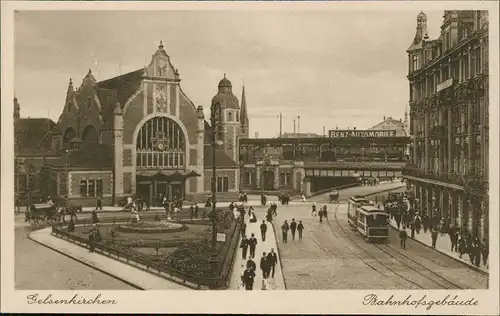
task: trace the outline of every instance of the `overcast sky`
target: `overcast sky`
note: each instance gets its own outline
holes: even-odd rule
[[[240,99],[244,81],[252,136],[258,131],[260,137],[276,137],[279,131],[278,113],[283,112],[283,132],[293,132],[293,118],[300,115],[300,132],[322,133],[324,125],[327,129],[354,127],[364,129],[373,126],[387,116],[402,118],[408,101],[407,60],[406,51],[414,37],[418,11],[385,12],[339,11],[234,11],[189,11],[112,12],[108,11],[54,11],[50,12],[22,11],[15,15],[15,91],[21,105],[21,117],[51,117],[56,122],[63,108],[69,77],[78,87],[90,67],[99,81],[141,68],[150,60],[161,39],[174,66],[179,69],[182,87],[192,101],[208,110],[211,99],[217,92],[217,84],[226,72],[233,85],[233,92]],[[430,38],[438,37],[443,11],[426,11]]]

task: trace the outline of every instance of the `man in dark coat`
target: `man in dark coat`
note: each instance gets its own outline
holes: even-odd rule
[[[295,234],[297,227],[297,222],[296,224],[295,219],[292,219],[292,222],[290,224],[290,228],[292,236],[292,240],[295,240]]]
[[[434,227],[432,230],[431,234],[432,244],[432,248],[436,248],[436,244],[438,236],[438,231],[437,227]]]
[[[240,246],[241,249],[242,247],[242,258],[245,259],[246,259],[249,244],[248,240],[245,235],[242,238]]]
[[[96,205],[96,210],[101,210],[102,212],[102,203],[100,194],[97,198]]]
[[[247,268],[244,273],[243,276],[243,281],[245,285],[245,289],[248,290],[253,290],[253,286],[255,277],[255,273],[253,269],[249,268]]]
[[[274,251],[274,247],[273,249],[272,247],[271,252],[268,253],[267,258],[267,262],[269,269],[268,275],[269,277],[269,272],[271,272],[271,277],[274,278],[275,271],[275,267],[277,263],[278,262],[276,253]]]
[[[192,220],[195,216],[194,207],[194,206],[195,205],[191,204],[190,209],[190,214]]]
[[[399,232],[400,242],[401,248],[404,249],[406,248],[406,240],[408,237],[408,235],[404,226],[403,227]]]
[[[89,235],[88,240],[88,241],[90,252],[93,252],[94,250],[95,234],[96,233],[92,230]]]
[[[199,208],[197,204],[195,202],[194,207],[194,214],[195,218],[198,218],[199,210]]]
[[[287,243],[287,236],[289,228],[289,225],[285,219],[283,226],[282,224],[281,228],[282,232],[283,243]]]
[[[260,224],[261,238],[264,243],[266,239],[267,226],[264,220],[263,219],[261,226]]]
[[[264,279],[267,279],[269,275],[269,265],[267,259],[266,253],[264,251],[260,260],[260,268],[262,272],[262,275]]]
[[[269,209],[267,212],[266,219],[268,222],[272,222],[273,217],[272,214],[271,210]]]
[[[297,228],[299,235],[299,239],[302,239],[302,233],[304,229],[304,226],[301,220],[300,220],[298,225]]]
[[[319,217],[319,222],[321,223],[323,222],[322,218],[323,220],[323,210],[321,207],[318,213]]]
[[[243,222],[241,228],[241,233],[242,237],[246,235],[246,231],[247,225],[245,222]]]
[[[252,232],[251,237],[248,242],[249,243],[250,251],[250,258],[255,258],[255,251],[257,243],[257,239],[255,237],[253,233]]]
[[[251,259],[253,258],[249,258],[247,261],[247,265],[246,263],[247,268],[251,268],[255,273],[256,269],[256,263]]]

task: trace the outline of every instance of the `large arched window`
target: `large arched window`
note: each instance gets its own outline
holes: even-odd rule
[[[183,132],[178,124],[172,120],[165,117],[156,117],[147,121],[141,128],[137,137],[136,153],[137,161],[137,168],[142,169],[146,168],[151,169],[184,168],[185,162],[185,140]]]
[[[69,142],[77,135],[72,127],[68,127],[65,131],[63,137],[63,145],[69,145]]]
[[[92,125],[87,125],[84,130],[83,133],[82,140],[86,143],[98,143],[98,135],[96,130],[94,126]]]

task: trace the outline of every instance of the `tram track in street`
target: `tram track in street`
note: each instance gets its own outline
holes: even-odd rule
[[[463,289],[461,286],[447,279],[441,275],[432,270],[413,259],[397,250],[397,249],[389,245],[381,245],[373,244],[374,246],[393,258],[400,262],[404,265],[413,270],[417,272],[421,275],[425,274],[421,271],[416,271],[419,267],[432,276],[427,276],[430,280],[434,276],[443,281],[443,283],[438,282],[434,279],[432,280],[436,283],[440,283],[445,289]],[[385,249],[391,249],[395,253],[401,256],[403,260],[397,258]],[[416,268],[411,267],[411,264],[419,266]],[[402,261],[412,262],[408,264]]]
[[[394,275],[404,279],[409,282],[412,283],[419,288],[423,288],[421,286],[411,280],[406,278],[395,271],[389,268],[365,250],[357,245],[352,239],[348,237],[353,244],[357,246],[356,248],[363,250],[367,254],[383,267],[383,269],[381,269],[375,265],[364,258],[363,259],[363,255],[353,249],[353,247],[348,245],[343,238],[339,234],[335,233],[330,224],[330,223],[327,217],[326,220],[330,228],[329,231],[333,234],[335,238],[339,240],[343,245],[348,250],[367,266],[373,270],[384,276],[392,279],[396,283],[404,288],[408,288],[408,286],[394,279],[394,276],[389,275],[394,273]],[[340,205],[341,204],[337,204],[334,213],[335,220],[337,223],[337,212]],[[339,225],[340,229],[347,236],[343,230]],[[324,251],[323,247],[319,247],[323,250]],[[388,275],[387,271],[391,272]],[[314,241],[316,244],[318,242]]]
[[[384,250],[381,246],[374,243],[367,245],[363,238],[363,245],[349,235],[355,232],[349,230],[349,232],[344,229],[337,216],[338,210],[338,206],[336,207],[334,215],[335,222],[346,238],[347,238],[360,249],[364,251],[367,255],[383,265],[394,274],[406,281],[416,286],[420,289],[427,289],[428,287],[422,285],[422,284],[415,281],[392,268],[386,265],[378,258],[367,250],[365,246],[376,246],[372,249],[379,249],[383,253],[403,266],[412,273],[416,273],[426,279],[439,286],[440,289],[461,289],[462,287],[448,280],[426,267],[424,267],[415,261],[406,256],[406,259],[412,261],[431,272],[435,276],[446,281],[446,284],[436,281],[434,277],[428,275],[411,266],[410,264],[406,263],[395,255],[391,255],[388,251]],[[329,220],[328,223],[330,225]],[[388,247],[387,245],[383,245]],[[365,262],[365,260],[361,259]]]

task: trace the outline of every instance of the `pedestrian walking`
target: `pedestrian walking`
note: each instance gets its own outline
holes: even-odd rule
[[[248,259],[246,264],[247,268],[251,268],[254,271],[256,271],[256,265],[254,261],[253,262],[252,258],[250,258]]]
[[[290,222],[290,227],[292,238],[292,240],[295,240],[295,235],[297,227],[297,223],[296,223],[294,218],[293,217],[291,224]]]
[[[102,211],[102,202],[100,194],[97,198],[96,203],[96,211],[98,210]]]
[[[197,204],[198,203],[194,203],[194,217],[197,218],[198,218],[199,212],[199,208]]]
[[[243,221],[241,228],[241,235],[242,237],[246,235],[247,224],[244,222]]]
[[[253,233],[252,232],[251,237],[248,242],[249,243],[250,253],[250,258],[255,258],[255,251],[257,243],[257,239],[255,237]]]
[[[256,276],[254,270],[250,268],[247,267],[247,268],[243,274],[243,277],[242,277],[244,285],[246,290],[253,290],[253,288],[255,277]]]
[[[304,226],[301,220],[300,220],[298,225],[297,228],[299,236],[299,239],[302,239],[302,233],[304,229]]]
[[[266,239],[267,226],[264,220],[263,219],[261,226],[260,224],[261,238],[264,243]]]
[[[400,241],[400,245],[402,249],[406,249],[406,240],[408,237],[408,235],[404,226],[403,227],[399,233]]]
[[[272,214],[270,208],[267,212],[266,219],[268,222],[272,222],[272,217],[273,219]]]
[[[316,211],[316,206],[314,203],[311,208],[312,209],[311,214],[312,216],[316,216],[317,212]]]
[[[329,218],[327,216],[327,205],[325,204],[323,208],[323,215],[325,218],[325,219]]]
[[[254,209],[251,205],[248,210],[248,217],[249,215],[249,218],[254,211]]]
[[[245,234],[242,238],[240,246],[241,249],[242,247],[242,259],[246,260],[246,259],[249,243],[248,239],[247,239]]]
[[[270,273],[272,278],[274,278],[275,272],[275,267],[278,261],[277,256],[278,255],[274,252],[274,248],[272,248],[270,253],[268,253],[267,258],[267,262]],[[269,272],[268,275],[269,277]]]
[[[323,220],[323,209],[320,209],[318,213],[319,217],[319,222],[321,223],[323,222],[322,218]]]
[[[438,236],[438,230],[439,229],[436,228],[432,229],[431,235],[432,243],[432,248],[436,248],[436,244]]]
[[[191,220],[192,219],[195,217],[194,204],[191,204],[190,209],[189,207],[190,213]]]
[[[415,221],[412,219],[410,223],[411,234],[411,238],[414,239],[415,237]]]
[[[480,239],[476,237],[474,241],[474,246],[473,250],[474,252],[474,265],[477,267],[479,267],[481,260],[481,244],[479,240]]]
[[[89,252],[93,252],[94,251],[95,239],[95,233],[93,229],[90,233],[88,238]]]
[[[260,268],[262,272],[263,279],[267,279],[268,277],[268,265],[267,256],[265,252],[264,251],[260,260]]]
[[[289,223],[288,225],[287,220],[285,220],[283,225],[281,227],[282,233],[283,243],[287,243],[287,236],[289,228]]]
[[[489,253],[489,244],[487,238],[483,238],[481,245],[481,247],[483,263],[484,266],[487,266],[487,262]]]
[[[95,224],[99,222],[99,220],[96,210],[93,210],[92,213],[92,224]]]

